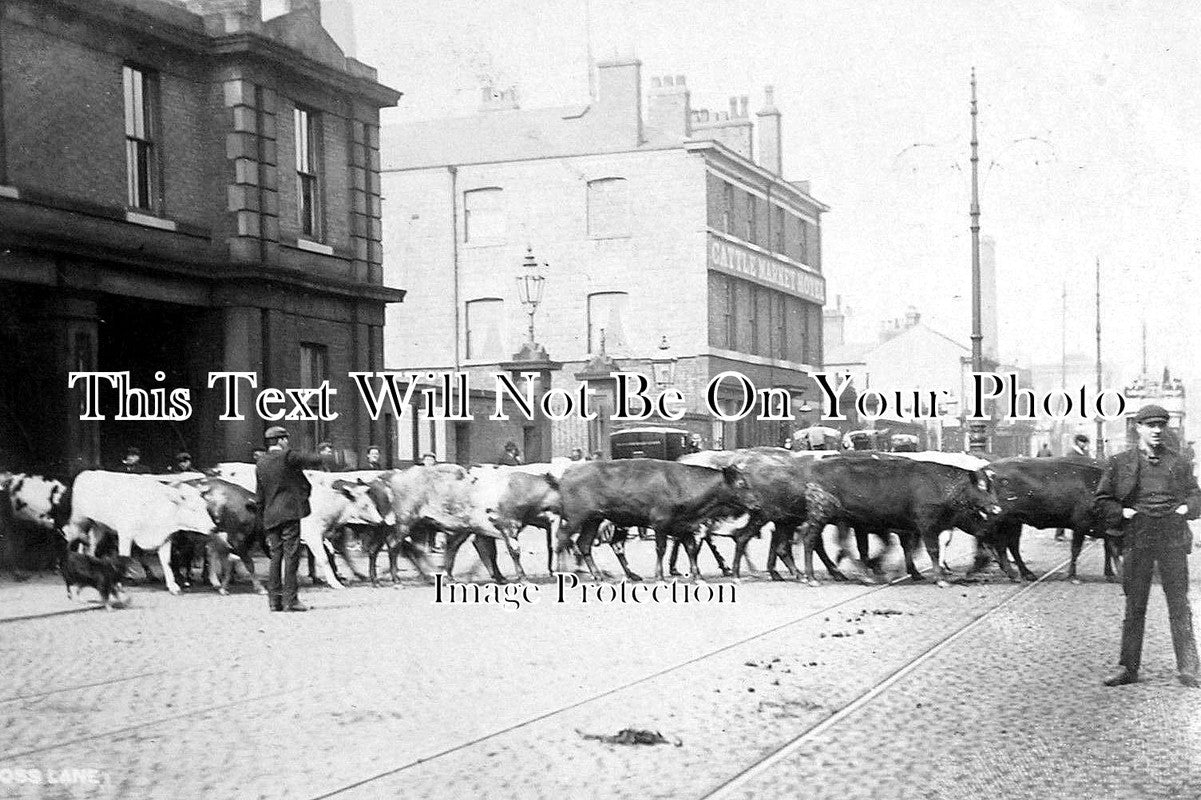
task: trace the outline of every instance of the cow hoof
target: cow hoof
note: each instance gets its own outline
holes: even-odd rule
[[[839,571],[835,571],[831,573],[831,577],[834,582],[847,582],[848,580],[844,574]]]
[[[910,573],[909,577],[912,581],[917,582],[923,582],[926,580],[925,576],[920,573]]]
[[[863,575],[859,580],[860,583],[864,585],[876,585],[880,582],[873,577],[869,575]]]
[[[936,588],[949,588],[950,584],[947,580],[941,578],[936,581]]]
[[[642,582],[643,578],[639,575],[631,572],[627,574],[627,580],[631,582]]]
[[[783,582],[784,578],[778,573],[773,571],[769,573],[771,581],[779,582]]]
[[[227,596],[229,593],[228,589],[222,587],[217,589],[217,593],[221,596]]]
[[[1073,585],[1081,585],[1081,580],[1078,578],[1074,577],[1070,579],[1070,583]]]
[[[731,569],[727,567],[720,567],[720,570],[723,577],[731,577],[733,573]]]
[[[1022,576],[1023,580],[1029,582],[1034,582],[1038,580],[1037,576],[1033,573],[1024,573]]]
[[[680,578],[678,577],[683,577],[683,574],[678,571],[673,569],[668,573],[669,577]]]
[[[181,589],[177,586],[173,587],[167,587],[170,594],[177,596],[181,595],[182,593]]]
[[[268,592],[261,586],[256,586],[253,591],[257,595],[264,595]]]

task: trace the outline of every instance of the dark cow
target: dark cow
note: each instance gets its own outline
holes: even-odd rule
[[[601,523],[607,519],[619,528],[653,527],[656,537],[656,580],[663,580],[663,562],[669,537],[682,540],[688,554],[693,580],[699,575],[697,560],[699,544],[694,532],[713,519],[736,516],[758,508],[759,502],[740,469],[734,465],[718,469],[650,459],[626,459],[614,461],[595,461],[576,466],[564,473],[560,486],[563,503],[564,521],[559,531],[556,552],[564,554],[574,539],[592,577],[598,580],[604,578],[590,551]],[[642,580],[629,567],[624,552],[614,549],[628,580]]]
[[[210,539],[209,549],[210,561],[210,577],[220,594],[226,594],[235,563],[241,562],[246,571],[257,594],[264,591],[257,577],[251,552],[255,546],[262,547],[264,538],[258,518],[254,493],[235,483],[221,478],[207,478],[202,484],[202,494],[217,531]],[[237,560],[229,559],[231,553]]]
[[[983,528],[982,540],[994,547],[999,566],[1011,580],[1017,578],[1006,554],[1011,554],[1022,578],[1031,581],[1036,577],[1025,565],[1020,554],[1020,538],[1023,524],[1038,528],[1072,528],[1071,561],[1068,578],[1075,581],[1077,560],[1086,536],[1102,538],[1105,543],[1104,575],[1111,580],[1115,577],[1115,564],[1120,572],[1120,540],[1116,537],[1106,537],[1103,522],[1093,513],[1094,494],[1102,474],[1102,467],[1095,462],[1073,457],[1041,458],[1015,457],[996,461],[989,465],[994,474],[994,487],[1001,513],[989,519]]]
[[[127,601],[123,596],[123,587],[121,581],[122,567],[114,561],[101,559],[70,549],[64,556],[60,568],[69,599],[78,600],[79,591],[84,587],[91,587],[98,591],[107,611],[111,610],[114,599],[123,604]]]
[[[775,568],[776,559],[781,559],[795,578],[802,577],[792,556],[792,538],[794,530],[806,520],[805,489],[813,459],[799,458],[784,448],[758,447],[727,452],[709,451],[682,457],[680,463],[698,463],[698,459],[707,459],[713,467],[732,463],[739,468],[759,501],[759,508],[751,513],[746,523],[732,533],[735,543],[733,575],[739,578],[746,549],[751,539],[756,537],[767,523],[773,524],[769,547],[767,570],[773,581],[783,580]],[[846,578],[828,557],[819,537],[815,545],[817,553],[830,574],[838,581]]]
[[[805,547],[806,577],[813,582],[812,558],[815,542],[826,524],[844,524],[865,532],[915,531],[924,543],[940,586],[946,585],[947,573],[941,563],[939,537],[942,531],[956,527],[977,536],[986,517],[999,511],[987,469],[970,470],[955,466],[888,455],[872,454],[826,458],[812,463],[806,491],[807,517],[800,531]]]

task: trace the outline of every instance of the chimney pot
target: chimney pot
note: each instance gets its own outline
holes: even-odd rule
[[[661,78],[657,77],[652,77],[651,84],[652,88],[661,88],[662,82]]]
[[[685,75],[676,75],[676,86],[682,86],[686,85],[685,79]]]

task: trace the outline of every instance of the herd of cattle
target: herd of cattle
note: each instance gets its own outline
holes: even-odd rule
[[[700,545],[707,540],[724,574],[729,572],[710,537],[729,536],[735,541],[732,575],[740,577],[748,543],[766,531],[770,539],[766,569],[774,580],[778,558],[798,580],[802,576],[791,554],[794,542],[803,544],[805,578],[814,581],[812,558],[815,551],[833,578],[844,578],[824,547],[823,530],[833,524],[846,542],[852,531],[866,575],[881,575],[879,560],[870,558],[869,536],[898,536],[910,576],[923,579],[913,560],[917,542],[923,542],[940,585],[947,577],[940,555],[940,534],[955,528],[972,535],[982,546],[977,568],[991,555],[1011,579],[1010,555],[1022,578],[1034,579],[1019,554],[1021,527],[1072,529],[1070,577],[1075,578],[1076,560],[1086,535],[1106,539],[1105,574],[1113,576],[1119,542],[1103,530],[1093,510],[1093,494],[1102,470],[1094,461],[1069,458],[1010,458],[989,463],[966,455],[936,453],[794,452],[773,447],[692,453],[675,462],[639,459],[463,468],[449,463],[380,472],[310,473],[312,511],[301,523],[301,539],[315,558],[320,580],[341,589],[335,556],[341,556],[355,575],[378,585],[376,560],[386,550],[392,582],[397,583],[397,559],[403,555],[424,576],[452,573],[456,552],[469,538],[495,582],[505,581],[497,565],[497,540],[505,543],[519,579],[525,579],[517,538],[530,527],[546,532],[547,571],[565,570],[569,554],[597,580],[606,578],[593,557],[593,545],[608,542],[629,581],[642,579],[628,565],[624,548],[631,528],[652,529],[656,545],[656,580],[661,580],[668,541],[684,546],[695,578]],[[259,592],[252,553],[264,551],[254,503],[254,465],[231,462],[204,474],[150,476],[97,471],[81,472],[70,486],[38,475],[0,473],[0,537],[27,543],[39,537],[57,542],[60,556],[85,546],[90,557],[110,557],[119,577],[134,556],[157,553],[165,584],[172,593],[180,593],[178,569],[192,570],[193,547],[205,554],[211,583],[223,594],[239,566]],[[370,574],[361,576],[344,549],[351,532],[358,534]],[[62,561],[65,574],[81,566],[73,554]]]

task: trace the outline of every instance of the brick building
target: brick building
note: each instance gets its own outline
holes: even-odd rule
[[[378,82],[375,70],[345,56],[321,26],[318,0],[289,0],[286,13],[264,22],[258,0],[7,0],[0,8],[0,373],[0,466],[62,473],[119,461],[125,445],[140,446],[149,465],[161,468],[178,448],[188,448],[202,465],[224,459],[247,460],[265,425],[252,411],[245,422],[218,422],[219,396],[205,386],[208,371],[256,371],[260,387],[314,386],[327,376],[338,391],[339,420],[292,424],[302,445],[330,437],[350,460],[385,432],[365,417],[346,378],[347,371],[382,367],[384,308],[404,295],[382,284],[378,158],[379,108],[394,105],[400,94]],[[182,422],[113,421],[115,391],[104,391],[105,422],[80,421],[80,392],[68,390],[67,373],[78,370],[128,371],[134,387],[190,388],[194,412]]]
[[[395,201],[383,235],[389,279],[409,289],[404,316],[389,316],[384,358],[390,369],[442,369],[472,372],[474,385],[488,386],[524,344],[528,321],[515,284],[528,248],[545,267],[544,298],[535,315],[536,339],[553,359],[552,386],[575,387],[581,375],[603,375],[614,365],[650,376],[655,358],[676,358],[674,384],[687,400],[687,418],[680,424],[725,447],[779,443],[787,426],[780,423],[716,423],[703,404],[709,379],[728,369],[744,373],[758,388],[784,387],[797,402],[816,393],[807,375],[822,359],[821,309],[826,296],[821,260],[820,216],[829,209],[810,195],[807,183],[782,179],[782,122],[770,90],[753,123],[746,98],[731,98],[729,111],[694,110],[684,77],[652,78],[644,115],[639,61],[614,61],[597,66],[597,97],[587,106],[521,110],[514,91],[484,91],[478,115],[384,126],[381,138],[384,193]],[[483,404],[471,424],[414,421],[413,447],[430,448],[449,460],[489,460],[515,431],[486,421]],[[573,446],[603,450],[610,428],[604,411],[600,422],[566,420],[552,424],[549,442],[533,425],[525,425],[525,448],[546,456],[566,454]],[[736,397],[724,391],[720,401],[728,407]]]

